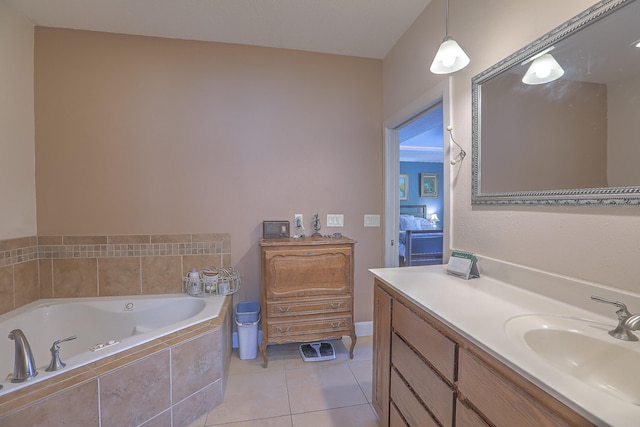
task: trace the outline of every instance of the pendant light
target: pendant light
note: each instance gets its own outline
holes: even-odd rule
[[[454,39],[449,36],[448,29],[449,0],[446,0],[446,9],[445,32],[446,35],[435,56],[430,68],[430,71],[435,74],[448,74],[460,70],[469,64],[470,59]]]

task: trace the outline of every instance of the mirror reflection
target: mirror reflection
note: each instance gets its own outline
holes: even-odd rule
[[[488,203],[610,203],[620,203],[620,193],[624,194],[622,203],[635,203],[633,194],[640,193],[640,141],[640,65],[640,1],[617,1],[603,2],[558,28],[473,79],[474,126],[473,139],[473,202],[477,204]]]

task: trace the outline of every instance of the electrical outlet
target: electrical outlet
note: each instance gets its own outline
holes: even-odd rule
[[[297,228],[303,227],[303,214],[294,214],[294,223],[295,227],[299,227]]]

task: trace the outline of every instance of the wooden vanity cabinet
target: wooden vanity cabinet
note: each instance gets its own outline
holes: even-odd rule
[[[374,286],[373,329],[373,345],[374,351],[372,360],[374,381],[372,391],[372,404],[378,415],[381,420],[389,420],[390,415],[389,411],[394,409],[394,404],[389,405],[390,383],[391,351],[375,351],[375,349],[391,349],[391,296],[379,286]]]
[[[289,342],[310,342],[346,336],[351,337],[350,357],[353,358],[353,350],[356,343],[355,326],[353,316],[354,256],[355,241],[344,237],[336,238],[316,238],[284,239],[264,239],[260,241],[262,305],[262,341],[260,348],[265,368],[268,364],[267,345]]]
[[[374,279],[374,304],[373,404],[382,426],[501,427],[594,426],[589,421],[450,328],[381,281]]]

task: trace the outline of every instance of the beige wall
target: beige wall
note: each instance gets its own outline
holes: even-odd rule
[[[0,160],[0,239],[23,237],[35,235],[36,231],[35,162],[34,145],[33,63],[33,25],[0,1]]]
[[[257,243],[262,234],[262,220],[293,220],[294,213],[304,213],[306,229],[310,231],[312,214],[318,213],[324,224],[327,213],[344,213],[345,228],[322,228],[323,233],[340,232],[356,240],[356,321],[372,320],[372,281],[367,269],[382,266],[381,228],[364,228],[363,214],[382,214],[382,61],[239,45],[154,38],[36,27],[35,40],[36,171],[39,235],[105,235],[193,233],[231,233],[231,262],[246,275],[238,300],[259,300],[259,260]]]
[[[457,176],[452,191],[452,247],[549,271],[603,283],[618,288],[640,291],[638,260],[640,256],[640,211],[636,208],[491,207],[472,207],[470,203],[471,163],[470,157],[460,165],[452,167],[452,176]],[[450,2],[450,33],[470,55],[471,65],[452,76],[453,125],[457,141],[471,153],[471,78],[477,74],[593,4],[593,0],[518,2],[507,0],[466,1],[454,0]],[[430,75],[428,67],[444,33],[444,0],[433,0],[384,61],[384,117],[389,117],[426,92],[444,77]]]

